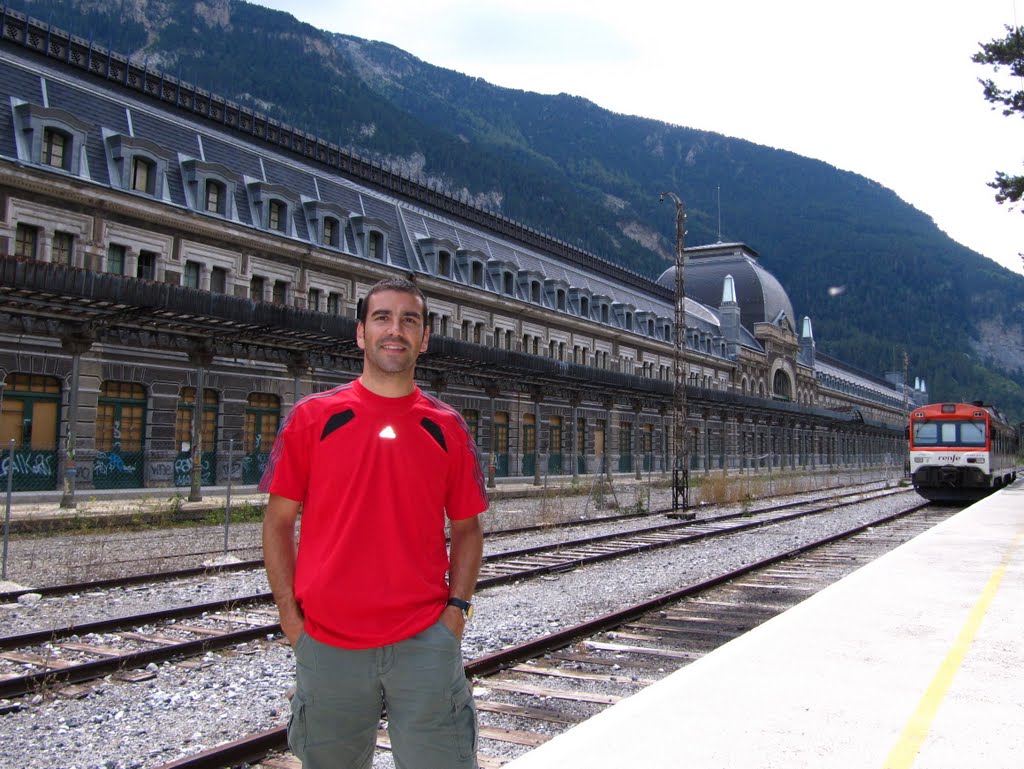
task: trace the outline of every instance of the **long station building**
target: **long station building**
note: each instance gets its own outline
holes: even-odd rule
[[[432,341],[417,370],[421,385],[459,409],[474,432],[492,484],[503,478],[665,472],[673,464],[675,267],[656,281],[390,170],[313,136],[12,11],[3,9],[0,32],[0,449],[16,490],[74,490],[184,486],[257,481],[281,420],[297,398],[355,378],[362,364],[354,339],[356,305],[375,281],[386,276],[411,276],[428,297]],[[874,376],[816,352],[810,318],[797,319],[785,290],[744,243],[718,243],[685,250],[685,443],[691,471],[901,464],[906,409],[924,400],[924,383]]]

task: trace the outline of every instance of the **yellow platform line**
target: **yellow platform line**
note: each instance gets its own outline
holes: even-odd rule
[[[1023,531],[1012,542],[1002,560],[989,579],[979,599],[971,611],[953,646],[943,661],[884,764],[885,769],[908,769],[912,766],[929,731],[939,708],[946,695],[954,677],[962,665],[965,656],[992,602],[1015,551],[1024,537]]]

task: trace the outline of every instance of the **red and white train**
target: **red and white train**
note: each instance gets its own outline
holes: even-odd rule
[[[912,480],[916,491],[927,499],[937,501],[968,501],[978,499],[1016,480],[1019,435],[996,410],[977,401],[973,403],[938,403],[916,408],[909,414],[909,458]]]

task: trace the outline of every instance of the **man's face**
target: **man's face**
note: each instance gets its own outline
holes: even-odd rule
[[[422,301],[416,295],[405,292],[385,290],[369,296],[365,321],[357,324],[356,344],[364,351],[364,367],[371,373],[395,374],[413,370],[419,354],[425,351],[428,344],[429,330],[425,328]]]

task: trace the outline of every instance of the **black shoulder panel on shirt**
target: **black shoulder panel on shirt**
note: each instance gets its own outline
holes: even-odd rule
[[[434,422],[428,418],[425,417],[421,419],[421,424],[424,428],[435,440],[446,453],[448,451],[442,429]]]
[[[354,412],[351,408],[346,410],[332,415],[327,421],[323,429],[320,440],[323,441],[332,433],[345,425],[355,417]]]

